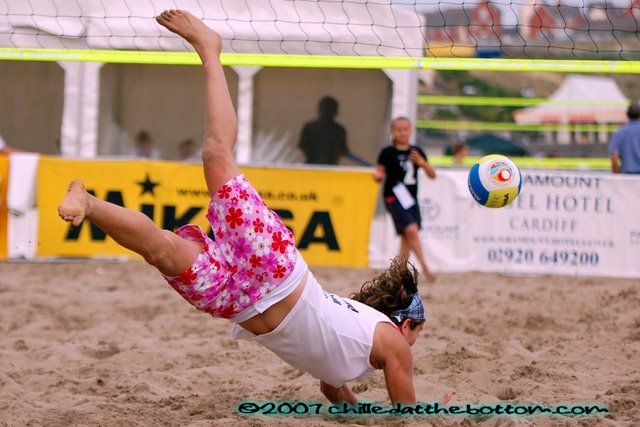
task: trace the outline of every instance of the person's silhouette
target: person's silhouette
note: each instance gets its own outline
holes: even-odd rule
[[[299,147],[305,155],[307,164],[337,164],[342,156],[348,156],[348,150],[346,140],[346,131],[344,127],[335,121],[338,111],[338,102],[333,98],[329,96],[325,96],[319,101],[318,108],[318,118],[305,124],[302,130],[299,143]]]

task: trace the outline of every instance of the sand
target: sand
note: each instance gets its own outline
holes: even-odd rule
[[[350,425],[439,426],[602,425],[630,426],[640,424],[640,280],[546,276],[505,276],[493,274],[441,274],[436,285],[421,285],[428,312],[426,327],[413,348],[415,386],[419,402],[440,401],[446,393],[455,392],[449,404],[605,404],[611,412],[607,417],[468,417],[449,415],[425,417],[339,417],[327,415],[300,417],[237,416],[239,401],[301,401],[327,403],[320,394],[317,380],[286,365],[273,354],[253,342],[229,339],[230,322],[197,312],[164,283],[158,274],[140,260],[121,263],[85,261],[57,263],[0,263],[0,426],[175,426]],[[376,272],[366,269],[312,268],[325,289],[346,296]],[[352,385],[362,399],[387,404],[383,374],[379,371]]]

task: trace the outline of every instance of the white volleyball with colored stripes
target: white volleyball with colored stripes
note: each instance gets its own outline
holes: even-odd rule
[[[522,182],[520,170],[514,162],[509,158],[503,155],[492,154],[482,158],[476,163],[472,167],[469,172],[468,179],[468,186],[471,194],[476,201],[483,206],[491,208],[501,208],[513,202],[518,196],[520,192]]]

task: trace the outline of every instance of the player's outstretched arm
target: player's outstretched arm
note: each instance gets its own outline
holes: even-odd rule
[[[403,336],[390,324],[382,323],[377,326],[371,358],[372,365],[383,370],[386,384],[391,403],[414,404],[416,401],[415,391],[413,383],[413,362],[411,350],[409,345]]]

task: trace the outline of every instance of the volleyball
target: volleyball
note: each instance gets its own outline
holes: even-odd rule
[[[483,206],[491,208],[501,208],[511,203],[516,199],[520,192],[522,182],[520,170],[514,162],[509,158],[505,156],[492,154],[481,158],[478,162],[473,165],[468,174],[468,185],[470,193],[477,202]]]

